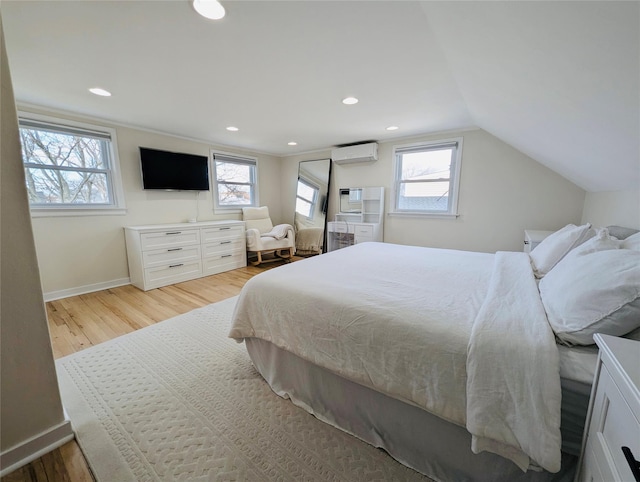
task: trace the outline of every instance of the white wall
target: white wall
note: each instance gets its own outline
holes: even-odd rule
[[[601,226],[616,225],[640,229],[640,189],[636,190],[624,191],[613,191],[587,193],[586,196],[582,220],[583,223],[589,222],[595,226]]]
[[[562,177],[484,131],[479,129],[429,135],[379,144],[379,162],[333,166],[329,210],[330,219],[337,210],[338,188],[361,186],[384,186],[386,190],[386,212],[389,213],[393,173],[392,147],[397,144],[463,136],[464,140],[458,219],[385,217],[385,242],[492,252],[499,250],[521,250],[524,229],[558,229],[568,223],[581,222],[585,192]],[[99,289],[127,282],[128,272],[123,227],[131,225],[182,222],[196,215],[196,194],[189,192],[144,191],[141,186],[138,146],[208,155],[211,146],[207,143],[115,125],[117,133],[120,163],[127,207],[127,215],[33,218],[33,225],[44,293],[51,298],[70,295],[83,290]],[[274,223],[293,222],[298,161],[330,158],[330,150],[283,158],[245,151],[226,146],[213,146],[224,151],[256,156],[259,160],[260,204],[269,206]],[[220,216],[213,213],[211,192],[199,194],[199,220],[236,218],[240,216]],[[23,108],[22,110],[46,113],[38,109]],[[91,120],[95,123],[110,126],[108,122]],[[70,114],[62,116],[83,121]]]
[[[127,211],[126,215],[72,216],[64,217],[40,217],[32,219],[44,293],[50,298],[72,294],[85,288],[102,288],[128,282],[128,270],[123,227],[133,225],[186,222],[189,218],[195,218],[199,209],[199,221],[222,219],[241,219],[241,215],[217,215],[213,213],[212,191],[200,193],[197,205],[195,192],[144,191],[142,187],[139,153],[139,146],[208,156],[211,148],[258,158],[259,189],[260,203],[269,207],[274,222],[282,222],[279,158],[226,146],[215,146],[202,142],[111,124],[102,120],[79,118],[67,113],[54,113],[22,106],[20,111],[42,113],[116,128],[119,158]]]
[[[356,164],[334,165],[332,174],[330,216],[337,210],[338,189],[348,187],[385,186],[386,207],[385,212],[390,213],[393,175],[393,145],[463,136],[463,153],[458,210],[460,215],[457,219],[412,218],[385,215],[384,240],[391,243],[492,252],[499,250],[522,250],[523,230],[529,229],[556,230],[569,223],[580,223],[586,193],[574,184],[486,132],[478,129],[423,136],[379,144],[379,161]],[[329,151],[283,159],[282,173],[287,180],[294,179],[298,161],[330,155]],[[295,179],[283,186],[283,205],[288,212],[293,210]]]
[[[0,107],[1,138],[0,147],[0,254],[1,258],[0,341],[0,445],[2,474],[26,462],[38,451],[59,444],[72,437],[71,427],[64,417],[55,370],[33,239],[21,154],[15,105],[0,22],[0,45],[1,49],[0,82],[1,86]]]

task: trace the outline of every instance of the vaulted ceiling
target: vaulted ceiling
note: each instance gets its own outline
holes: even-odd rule
[[[603,1],[497,2],[325,1],[223,1],[228,15],[218,22],[198,17],[188,0],[160,1],[2,1],[0,8],[17,102],[54,108],[172,134],[282,156],[360,141],[390,139],[475,126],[482,128],[589,191],[640,189],[640,2]],[[112,97],[95,97],[87,88],[99,86],[112,92]],[[346,96],[356,96],[360,102],[349,107],[340,102]],[[226,131],[227,126],[237,126],[238,132]]]

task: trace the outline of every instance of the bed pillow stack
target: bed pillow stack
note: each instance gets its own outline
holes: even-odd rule
[[[530,252],[530,257],[533,269],[537,278],[541,278],[545,275],[572,250],[594,235],[595,231],[591,229],[591,225],[587,224],[580,226],[570,224],[555,232],[543,240],[535,249]]]
[[[610,236],[607,230],[603,228],[595,231],[595,236],[570,252],[540,281],[539,287],[541,296],[549,321],[559,340],[569,345],[589,345],[594,343],[593,338],[594,333],[603,333],[615,336],[622,336],[640,327],[640,250],[629,248],[640,245],[640,236],[630,238],[624,242]]]

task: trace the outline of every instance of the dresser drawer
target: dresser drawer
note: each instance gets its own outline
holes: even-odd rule
[[[330,224],[329,222],[329,230],[330,232],[343,233],[348,233],[349,231],[353,232],[353,228],[349,229],[349,225],[346,223],[335,222],[331,222]]]
[[[356,225],[355,228],[355,234],[358,236],[369,237],[373,237],[373,226],[368,226]]]
[[[195,245],[200,244],[200,230],[195,229],[185,230],[177,229],[163,232],[145,233],[141,234],[141,249],[144,251],[151,249],[169,248],[182,246]]]
[[[600,373],[585,452],[587,456],[586,465],[589,465],[589,456],[593,457],[597,466],[602,473],[603,480],[620,481],[635,480],[621,448],[625,446],[630,448],[637,459],[640,454],[640,425],[615,383],[606,365],[602,365]]]
[[[219,226],[202,229],[202,243],[214,242],[220,240],[225,240],[231,238],[243,238],[245,235],[243,225],[234,224],[236,225]]]
[[[145,269],[145,277],[146,289],[151,289],[157,287],[192,279],[201,276],[202,272],[202,262],[199,260],[194,262],[180,263]]]
[[[194,245],[196,246],[185,246],[152,250],[142,252],[143,266],[146,268],[161,266],[173,265],[181,263],[186,263],[200,260],[201,255],[200,246]]]
[[[246,250],[245,245],[244,238],[234,238],[207,243],[203,245],[203,250],[202,255],[204,259],[212,256],[217,256],[238,251],[243,252]]]
[[[240,251],[236,251],[232,253],[216,255],[203,259],[203,275],[206,276],[215,274],[237,268],[243,267],[247,265],[246,256],[246,251],[242,250]]]

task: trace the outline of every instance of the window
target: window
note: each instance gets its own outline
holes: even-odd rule
[[[298,178],[296,201],[296,212],[309,219],[313,219],[314,214],[319,192],[319,188],[303,178]]]
[[[115,131],[111,129],[42,116],[27,114],[21,114],[19,118],[19,127],[27,191],[33,215],[52,215],[87,214],[88,210],[110,214],[124,207],[121,183],[117,167],[115,139]]]
[[[457,204],[462,145],[462,138],[438,142],[416,144],[395,147],[395,181],[394,214],[457,215]]]
[[[238,210],[244,207],[258,207],[257,178],[257,161],[253,158],[245,158],[229,154],[212,152],[214,173],[214,206],[216,210]]]

